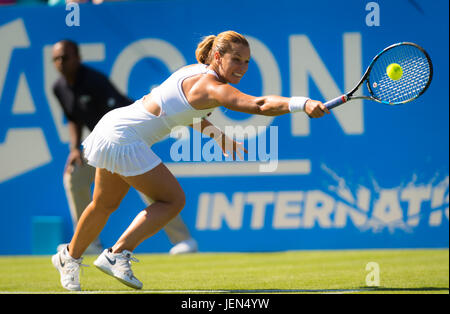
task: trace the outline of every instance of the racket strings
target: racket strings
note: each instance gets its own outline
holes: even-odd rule
[[[369,82],[373,96],[381,101],[392,104],[407,102],[419,96],[426,87],[431,75],[431,70],[430,65],[426,56],[421,50],[414,46],[408,45],[400,45],[384,52],[376,61],[370,73],[368,82]],[[402,68],[403,74],[401,78],[397,80],[393,80],[386,74],[386,68],[393,63],[398,63]]]

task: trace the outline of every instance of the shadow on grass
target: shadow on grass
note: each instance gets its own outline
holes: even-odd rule
[[[361,288],[347,289],[266,289],[244,290],[229,290],[226,292],[233,293],[339,293],[374,292],[415,292],[438,291],[449,292],[449,288],[429,287],[407,288],[400,288],[378,287],[359,287]]]
[[[387,291],[387,292],[391,291],[393,292],[408,291],[412,292],[417,291],[417,292],[422,291],[449,291],[449,287],[427,287],[407,288],[398,288],[380,287],[360,287],[360,289],[365,289],[369,291]]]
[[[276,294],[295,293],[346,293],[369,292],[430,292],[435,291],[449,292],[449,288],[445,287],[428,287],[406,288],[373,287],[357,287],[359,288],[339,289],[214,289],[208,290],[204,289],[194,290],[146,290],[147,293],[179,293],[222,294],[268,294],[272,293]]]

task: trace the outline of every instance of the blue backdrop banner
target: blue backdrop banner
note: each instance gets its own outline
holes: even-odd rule
[[[57,76],[50,57],[52,44],[67,37],[80,43],[82,61],[108,75],[120,91],[138,100],[180,67],[195,62],[195,48],[202,37],[231,29],[246,35],[250,43],[252,56],[248,72],[237,87],[244,92],[256,96],[272,94],[287,96],[306,96],[323,101],[333,98],[352,88],[360,78],[373,57],[386,46],[403,41],[415,42],[428,50],[434,65],[434,78],[428,91],[416,101],[395,107],[359,100],[343,105],[322,119],[310,119],[302,113],[271,117],[255,116],[217,109],[209,119],[222,128],[244,139],[249,152],[244,161],[226,161],[211,141],[189,128],[175,129],[167,139],[152,147],[179,180],[186,193],[188,203],[181,213],[201,251],[268,251],[302,249],[390,248],[449,247],[449,85],[448,0],[313,1],[263,0],[214,2],[203,0],[156,1],[54,6],[0,7],[0,254],[32,254],[32,217],[53,216],[63,217],[63,241],[70,241],[73,229],[62,181],[63,168],[68,152],[68,130],[62,111],[51,90]],[[104,246],[112,245],[139,211],[146,207],[135,191],[130,191],[117,211],[113,213],[101,235]],[[166,252],[171,247],[167,237],[161,232],[140,245],[136,252]]]

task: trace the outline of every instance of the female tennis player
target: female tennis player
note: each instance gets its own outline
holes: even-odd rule
[[[93,199],[81,216],[70,244],[51,258],[53,263],[60,273],[62,286],[69,290],[80,290],[79,273],[83,253],[92,241],[97,238],[105,225],[111,213],[115,211],[131,186],[155,201],[139,213],[112,248],[104,250],[94,263],[96,267],[127,285],[137,289],[142,288],[142,284],[133,274],[130,261],[137,261],[132,255],[133,250],[143,241],[153,235],[162,228],[183,209],[185,202],[185,195],[177,180],[150,147],[169,134],[172,128],[179,125],[192,125],[194,119],[202,118],[201,128],[213,127],[205,117],[219,106],[244,113],[276,116],[292,112],[303,111],[313,118],[318,118],[329,112],[321,102],[304,97],[296,97],[288,98],[275,95],[256,97],[245,94],[230,85],[239,83],[247,70],[250,58],[250,47],[245,37],[233,31],[225,31],[216,36],[212,35],[204,38],[199,44],[196,51],[197,64],[184,67],[174,73],[158,87],[131,105],[111,111],[103,117],[83,143],[85,160],[96,169]],[[242,145],[225,136],[222,132],[216,140],[226,156],[228,152],[234,157],[246,151]]]

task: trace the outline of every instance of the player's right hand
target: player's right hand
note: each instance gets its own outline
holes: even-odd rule
[[[322,117],[325,113],[328,114],[330,113],[328,109],[322,102],[310,99],[306,102],[304,110],[309,117],[314,118],[318,118]]]

